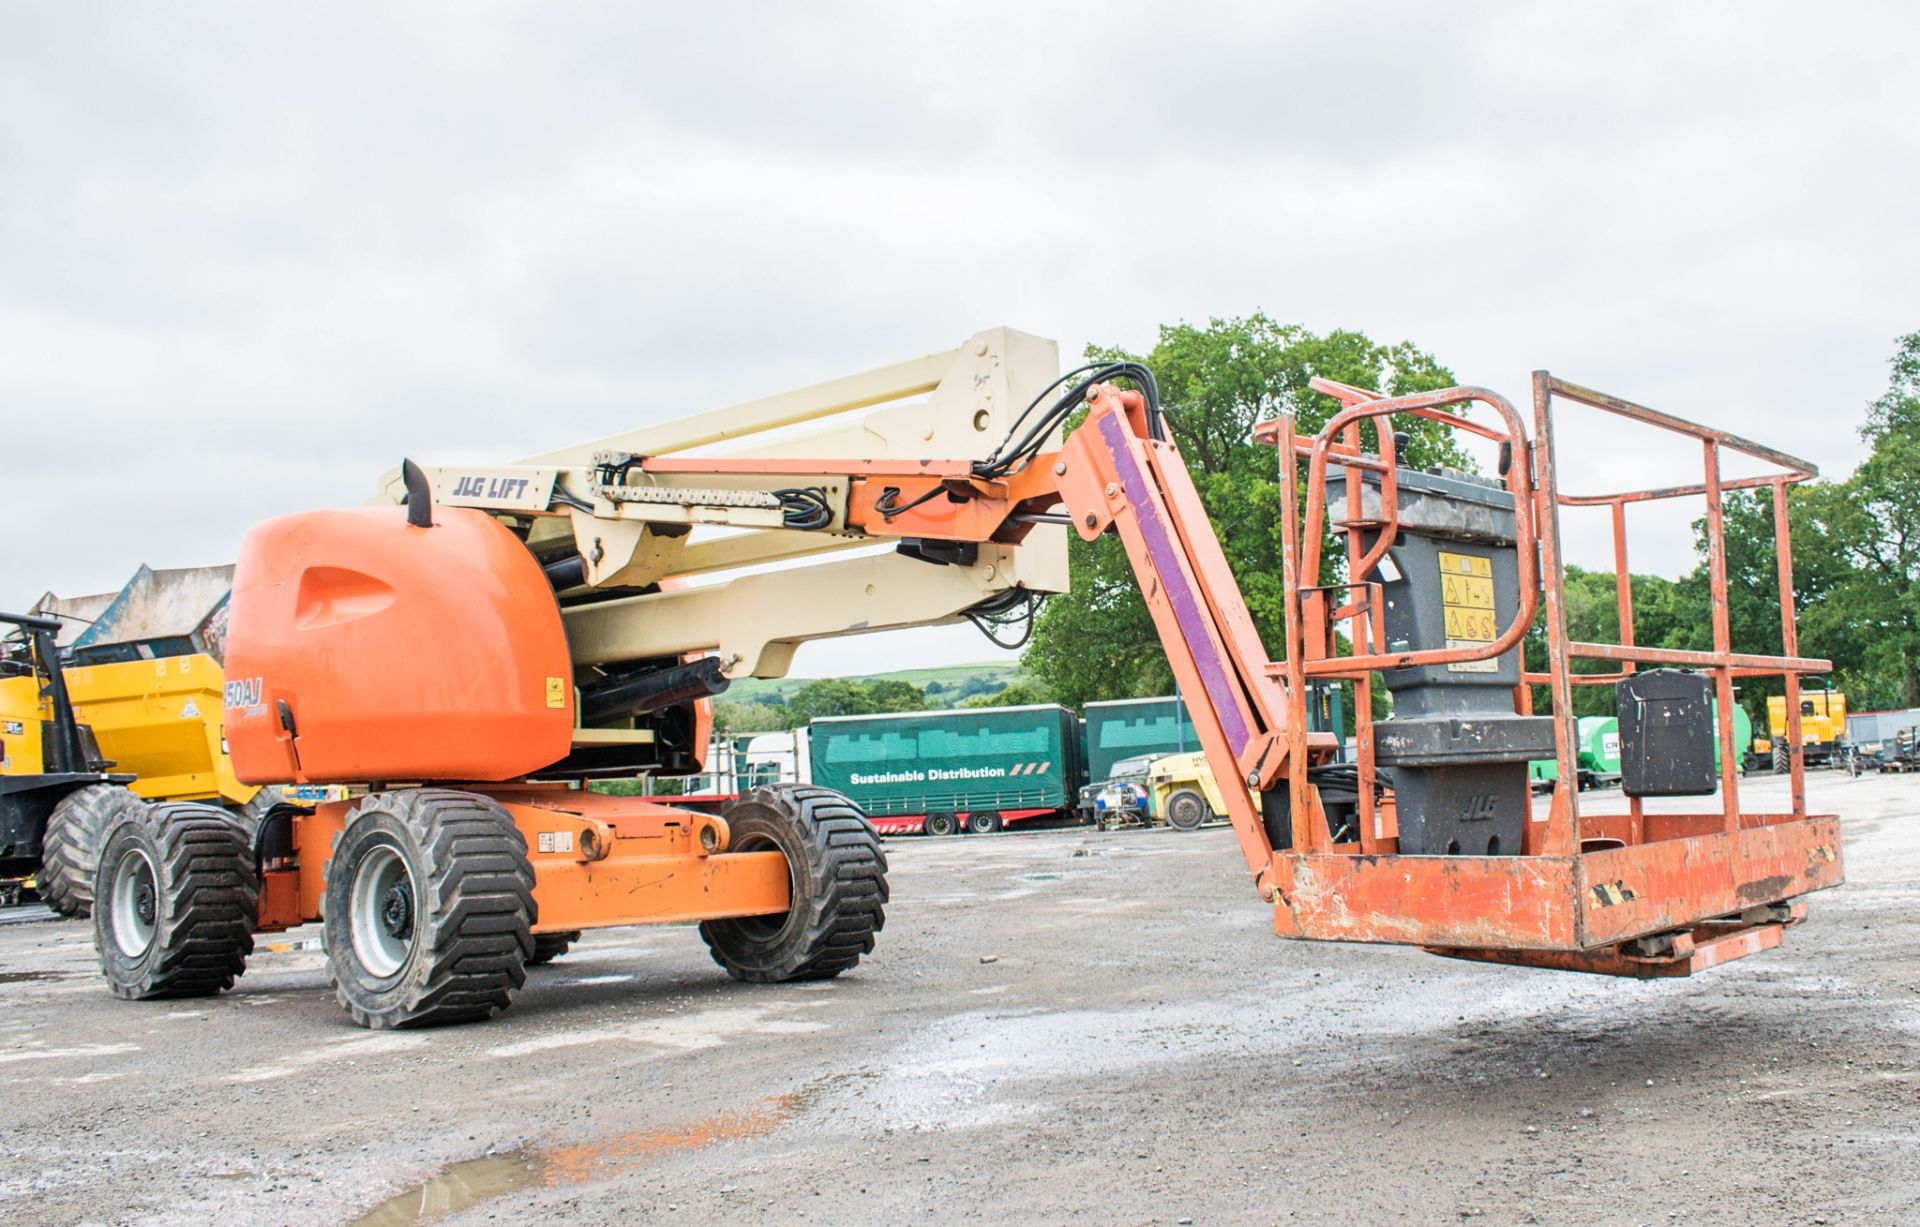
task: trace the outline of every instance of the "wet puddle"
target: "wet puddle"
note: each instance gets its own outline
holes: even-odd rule
[[[756,1109],[735,1113],[724,1113],[676,1128],[626,1134],[585,1143],[524,1150],[454,1163],[432,1179],[377,1206],[354,1222],[354,1227],[410,1227],[431,1222],[494,1197],[526,1189],[563,1186],[601,1179],[644,1165],[674,1153],[698,1150],[718,1143],[764,1136],[805,1106],[805,1091],[767,1099]]]

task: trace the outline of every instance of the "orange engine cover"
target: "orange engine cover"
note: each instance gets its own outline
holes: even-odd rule
[[[249,784],[512,779],[561,760],[570,750],[575,721],[571,663],[559,610],[541,568],[522,542],[489,515],[469,509],[435,507],[432,527],[409,527],[402,506],[315,511],[270,520],[252,529],[244,540],[234,579],[225,660],[225,730],[236,774]]]

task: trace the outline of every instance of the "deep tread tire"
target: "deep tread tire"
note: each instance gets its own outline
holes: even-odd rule
[[[524,839],[506,810],[490,798],[458,791],[425,788],[371,795],[350,811],[327,868],[323,902],[323,937],[336,996],[357,1025],[376,1029],[429,1026],[481,1020],[508,1006],[512,993],[525,984],[525,965],[534,953],[534,878]],[[404,865],[410,889],[410,938],[400,964],[384,976],[368,966],[356,946],[353,893],[356,876],[368,856],[389,849]]]
[[[1777,740],[1772,749],[1773,771],[1778,774],[1788,773],[1790,769],[1790,752],[1787,746]]]
[[[43,842],[39,887],[43,899],[56,913],[83,919],[90,914],[97,868],[110,831],[121,818],[140,813],[147,805],[123,785],[93,784],[75,790],[60,801],[51,812]]]
[[[777,849],[786,855],[790,869],[792,907],[785,915],[708,921],[699,927],[715,961],[737,980],[760,983],[829,979],[855,966],[874,946],[876,933],[884,927],[884,905],[888,901],[887,860],[876,833],[859,807],[843,795],[825,788],[786,784],[758,788],[733,803],[723,814],[730,828],[730,852]]]
[[[998,813],[989,811],[968,814],[967,825],[968,832],[974,834],[995,834],[1003,829],[1003,820]]]
[[[246,968],[257,917],[258,883],[250,849],[218,807],[172,802],[126,811],[108,834],[95,877],[94,938],[102,970],[114,995],[131,1000],[207,996],[229,989]],[[150,938],[141,950],[135,923],[140,904],[128,915],[123,894],[115,889],[123,868],[150,885]]]
[[[1165,808],[1168,824],[1175,829],[1185,831],[1197,830],[1211,815],[1210,807],[1200,793],[1191,789],[1180,789],[1169,795]]]
[[[931,836],[950,836],[959,832],[958,819],[953,814],[935,813],[924,816],[922,833]]]
[[[282,789],[275,787],[263,787],[248,801],[241,805],[228,805],[223,810],[241,832],[250,847],[257,847],[259,831],[267,815],[275,805],[282,804]]]
[[[548,964],[568,951],[572,944],[582,936],[582,931],[569,931],[559,933],[539,934],[534,936],[533,954],[526,960],[529,966]]]

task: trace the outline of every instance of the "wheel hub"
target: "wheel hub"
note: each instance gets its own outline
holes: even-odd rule
[[[389,936],[403,940],[411,936],[413,927],[413,904],[411,892],[405,883],[396,883],[385,892],[381,903],[380,918],[382,927]]]
[[[418,897],[415,882],[397,846],[381,839],[365,849],[356,863],[349,891],[348,922],[352,954],[370,977],[383,978],[397,974],[410,958],[416,932]]]
[[[104,907],[109,918],[114,941],[119,953],[127,959],[135,960],[143,958],[151,948],[157,933],[158,898],[157,877],[149,852],[136,846],[127,850],[114,865],[104,899],[96,900],[96,906]]]

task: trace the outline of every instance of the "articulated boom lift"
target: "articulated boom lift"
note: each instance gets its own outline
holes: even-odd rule
[[[828,789],[759,788],[716,817],[582,788],[593,777],[697,772],[707,744],[706,699],[740,676],[782,676],[800,641],[968,618],[991,632],[1066,585],[1065,531],[1121,537],[1217,778],[1241,850],[1283,937],[1411,943],[1460,957],[1639,976],[1683,974],[1776,944],[1806,893],[1841,881],[1836,820],[1807,816],[1796,748],[1790,813],[1741,812],[1730,718],[1733,678],[1771,672],[1796,680],[1827,665],[1795,658],[1784,488],[1813,468],[1747,442],[1536,374],[1533,429],[1496,393],[1465,387],[1397,399],[1317,380],[1345,408],[1313,438],[1296,438],[1291,417],[1265,424],[1285,490],[1286,653],[1268,657],[1160,410],[1151,374],[1132,363],[1057,372],[1054,345],[1003,328],[942,355],[499,467],[402,465],[373,506],[282,517],[249,533],[236,573],[227,652],[227,734],[238,775],[254,783],[353,784],[355,799],[271,815],[253,849],[197,806],[160,806],[117,829],[102,860],[95,933],[110,984],[128,998],[220,991],[242,971],[252,934],[325,918],[328,959],[342,1003],[363,1026],[412,1025],[483,1017],[506,1004],[525,971],[589,927],[692,920],[729,974],[758,982],[834,976],[871,950],[887,897],[884,852],[858,809]],[[1623,536],[1627,502],[1705,495],[1715,590],[1712,652],[1634,648]],[[1556,397],[1677,431],[1703,446],[1703,485],[1577,499],[1555,489],[1551,415]],[[1770,485],[1782,539],[1783,657],[1729,651],[1720,494]],[[1568,643],[1561,601],[1558,507],[1598,502],[1614,509],[1624,644]],[[1573,684],[1617,685],[1634,794],[1621,814],[1581,815],[1573,789]],[[1499,445],[1501,481],[1415,471],[1395,463],[1394,416],[1427,417]],[[1306,730],[1308,681],[1350,678],[1358,689],[1358,762],[1336,763],[1336,737]],[[1688,815],[1644,812],[1641,796],[1713,794],[1709,690],[1719,701],[1719,809]],[[1526,761],[1556,754],[1562,773],[1546,817],[1530,813]],[[1523,675],[1518,647],[1544,597],[1550,671]],[[1344,581],[1322,585],[1321,539],[1330,526],[1348,545]],[[1723,449],[1771,462],[1775,477],[1721,480]],[[1396,699],[1392,720],[1369,718],[1376,672]],[[1532,715],[1529,683],[1551,686],[1555,716]],[[1572,674],[1576,658],[1615,660],[1617,674]],[[1377,423],[1378,450],[1361,450],[1365,421]],[[1477,402],[1498,425],[1464,416]]]

